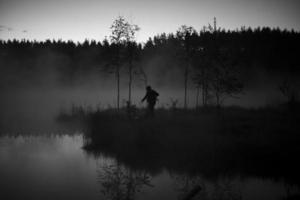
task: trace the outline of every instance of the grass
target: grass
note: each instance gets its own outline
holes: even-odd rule
[[[133,114],[128,115],[128,111],[125,107],[118,112],[114,109],[91,111],[82,111],[69,115],[65,114],[63,118],[58,118],[59,120],[83,124],[85,131],[85,142],[84,147],[86,151],[96,156],[102,154],[114,157],[134,169],[143,169],[155,174],[165,169],[179,173],[199,174],[211,178],[215,178],[226,175],[255,176],[277,179],[283,179],[287,182],[300,185],[299,164],[300,159],[298,155],[300,149],[299,123],[299,110],[288,110],[284,106],[253,109],[248,109],[237,107],[228,107],[220,109],[211,107],[187,110],[179,109],[157,109],[154,118],[144,118],[145,109],[135,109]]]

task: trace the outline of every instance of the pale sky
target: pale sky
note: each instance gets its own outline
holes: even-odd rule
[[[110,27],[113,21],[118,15],[122,15],[131,22],[140,26],[141,29],[137,36],[137,41],[142,42],[155,35],[164,32],[168,33],[174,32],[183,24],[193,26],[196,30],[200,30],[203,26],[213,22],[213,18],[217,17],[217,25],[226,29],[236,29],[242,26],[251,27],[266,26],[300,30],[300,0],[150,0],[41,0],[0,0],[0,39],[11,39],[15,38],[20,39],[35,39],[39,40],[52,39],[60,39],[67,40],[82,41],[87,38],[101,41],[110,34]]]

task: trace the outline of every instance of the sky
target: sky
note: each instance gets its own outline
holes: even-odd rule
[[[53,39],[72,40],[81,42],[87,39],[101,41],[110,35],[110,27],[113,21],[117,16],[122,15],[130,22],[137,25],[142,29],[138,32],[136,40],[139,42],[144,42],[150,37],[165,32],[167,33],[174,32],[183,24],[192,26],[197,30],[201,29],[209,23],[213,25],[213,18],[216,17],[218,26],[225,29],[235,29],[243,26],[255,28],[259,26],[278,27],[282,29],[291,29],[300,30],[300,0],[0,0],[0,39],[23,39],[38,40]]]

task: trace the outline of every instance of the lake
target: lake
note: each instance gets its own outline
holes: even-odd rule
[[[139,200],[162,199],[168,200],[183,199],[255,199],[259,200],[291,198],[299,193],[299,186],[285,183],[284,181],[279,179],[265,178],[261,176],[248,176],[244,174],[227,175],[225,174],[210,178],[200,173],[194,174],[187,171],[185,172],[162,167],[158,170],[152,171],[146,168],[133,168],[123,163],[119,158],[100,153],[96,155],[88,153],[82,148],[84,141],[82,133],[78,132],[73,134],[53,134],[25,135],[19,134],[15,136],[7,135],[0,136],[0,192],[3,199],[28,199],[32,200],[37,199],[135,199]]]

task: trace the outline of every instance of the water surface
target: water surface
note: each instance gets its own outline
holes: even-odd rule
[[[286,184],[281,180],[274,180],[269,178],[240,176],[219,176],[216,178],[210,179],[198,174],[193,176],[188,172],[184,173],[163,169],[155,173],[141,169],[133,169],[121,163],[118,159],[101,154],[97,156],[88,154],[83,148],[83,136],[79,133],[72,135],[52,135],[2,136],[0,138],[0,184],[1,196],[7,199],[122,199],[138,199],[142,200],[159,199],[184,199],[195,192],[193,199],[262,199],[281,199],[296,194],[300,191],[298,186]]]

